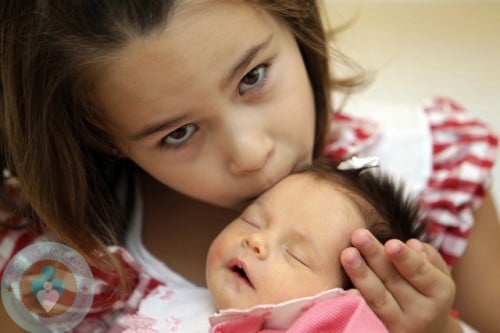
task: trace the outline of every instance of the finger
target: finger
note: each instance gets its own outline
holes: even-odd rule
[[[414,291],[412,286],[407,282],[403,278],[394,266],[390,259],[386,255],[384,247],[367,229],[358,229],[353,232],[351,242],[357,248],[372,271],[381,281],[397,301],[400,294],[412,294]]]
[[[351,288],[351,289],[346,290],[346,295],[355,296],[360,296],[360,293],[358,289]]]
[[[398,306],[400,313],[396,312],[389,313],[383,311],[390,311],[391,307],[387,306],[388,310],[376,310],[378,304],[386,301],[381,293],[370,295],[373,299],[369,304],[375,312],[384,322],[389,327],[388,321],[397,320],[402,320],[406,312],[414,313],[415,309],[421,310],[421,306],[425,306],[429,300],[427,296],[423,294],[413,285],[414,281],[409,280],[398,271],[398,267],[393,264],[390,257],[386,254],[385,247],[367,230],[362,229],[354,231],[351,241],[359,250],[373,274],[377,277],[379,282],[384,286],[386,292],[390,295],[392,302]],[[430,294],[439,298],[435,299],[442,304],[449,293],[444,288],[441,295]],[[437,285],[445,287],[449,285],[447,281],[439,280]],[[407,270],[414,268],[415,263],[411,261],[407,263]],[[364,297],[369,291],[361,291]],[[420,254],[421,258],[425,258],[425,254]],[[418,287],[426,288],[426,285],[421,286]],[[403,248],[409,248],[403,244]],[[397,322],[393,325],[397,327]]]
[[[406,245],[399,240],[393,239],[385,243],[385,251],[400,274],[419,292],[425,296],[432,298],[444,299],[454,295],[454,285],[448,273],[443,271],[438,267],[434,266],[428,258],[435,255],[423,245],[412,242],[412,247]],[[403,294],[396,296],[403,304],[406,304],[412,301],[406,297],[412,297],[409,295]],[[441,263],[435,262],[441,269],[444,264],[444,261]],[[415,251],[415,247],[421,251]],[[437,261],[437,258],[432,259]]]
[[[434,266],[444,273],[448,273],[449,271],[447,264],[437,250],[437,249],[430,245],[431,244],[424,243],[416,239],[409,239],[406,243],[409,247],[418,251],[425,254],[425,255],[433,266]]]
[[[390,275],[393,270],[391,261],[386,257],[383,245],[366,229],[356,229],[351,236],[351,242],[353,246],[357,248],[370,268],[374,271],[375,274],[384,280],[386,276]]]
[[[357,249],[353,247],[345,248],[341,253],[340,260],[346,273],[354,285],[364,298],[370,307],[382,321],[385,325],[389,327],[397,324],[402,315],[402,310],[391,294],[387,289],[384,284],[370,268],[365,262]]]

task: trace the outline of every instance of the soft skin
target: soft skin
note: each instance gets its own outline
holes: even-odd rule
[[[102,107],[116,142],[122,153],[160,182],[178,192],[216,206],[234,208],[256,196],[299,167],[311,162],[314,136],[315,113],[312,91],[301,55],[293,35],[285,25],[268,14],[244,4],[220,2],[209,3],[188,1],[180,5],[164,30],[146,39],[136,39],[116,56],[104,72],[95,89],[97,99]]]
[[[310,296],[325,290],[342,286],[342,277],[339,259],[340,251],[348,245],[350,236],[353,230],[364,225],[360,213],[350,199],[333,185],[327,182],[317,180],[307,174],[298,174],[287,177],[257,199],[236,219],[225,228],[214,241],[208,252],[206,270],[207,285],[213,296],[216,305],[219,309],[234,308],[246,308],[260,304],[273,304],[299,297]]]

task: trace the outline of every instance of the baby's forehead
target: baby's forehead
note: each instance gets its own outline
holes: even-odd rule
[[[348,190],[334,177],[330,177],[317,173],[313,171],[304,171],[288,175],[275,186],[294,187],[306,189],[320,188],[323,189],[332,189],[336,192],[345,192]]]
[[[316,213],[327,216],[333,215],[334,216],[344,215],[350,211],[356,210],[356,205],[349,195],[349,190],[332,178],[319,177],[315,174],[310,172],[301,172],[287,176],[256,200],[262,202],[266,205],[269,205],[268,209],[279,210],[283,203],[290,202],[296,205],[288,208],[292,210],[288,213],[299,212],[315,214]]]
[[[348,199],[342,187],[332,180],[319,177],[309,172],[300,172],[294,174],[288,175],[259,196],[256,200],[257,203],[265,203],[271,205],[269,208],[273,208],[274,205],[279,205],[285,202],[291,201],[301,205],[295,208],[299,209],[305,207],[312,207],[314,202],[318,200],[323,200],[329,198],[341,198]]]

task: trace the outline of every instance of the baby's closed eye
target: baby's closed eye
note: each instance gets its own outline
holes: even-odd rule
[[[295,261],[308,268],[310,268],[308,260],[305,254],[301,251],[297,249],[292,249],[294,248],[287,247],[286,249],[286,253]]]

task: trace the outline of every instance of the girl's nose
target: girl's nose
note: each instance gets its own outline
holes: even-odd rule
[[[230,148],[229,154],[229,169],[232,174],[239,175],[260,170],[265,166],[273,153],[274,149],[274,140],[268,135],[258,130],[252,130],[251,128],[247,128],[241,131],[234,131],[230,141],[226,143]]]
[[[268,244],[265,239],[264,236],[259,233],[252,233],[242,238],[242,247],[252,251],[259,259],[266,259],[269,254],[269,249]]]

